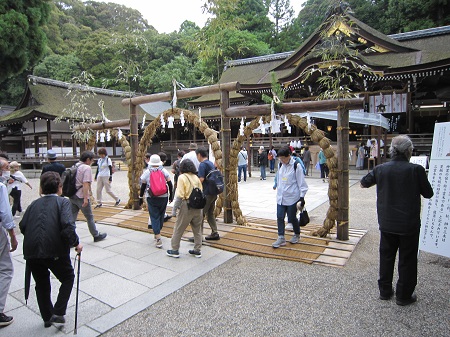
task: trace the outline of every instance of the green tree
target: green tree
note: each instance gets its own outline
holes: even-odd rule
[[[68,82],[73,78],[80,74],[81,70],[79,63],[80,63],[79,59],[72,54],[64,55],[60,55],[54,54],[46,57],[35,67],[33,71],[33,75]]]
[[[0,4],[0,65],[0,83],[13,75],[19,74],[27,68],[32,66],[42,58],[45,49],[46,39],[43,28],[49,15],[50,8],[48,0],[33,1],[17,0],[3,0]]]
[[[274,22],[273,34],[273,38],[277,39],[281,31],[287,27],[291,22],[294,18],[295,13],[290,3],[290,0],[265,0],[268,7],[268,12]]]

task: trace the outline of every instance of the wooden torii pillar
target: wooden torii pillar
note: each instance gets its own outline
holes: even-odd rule
[[[337,122],[337,127],[338,131],[337,138],[338,176],[338,197],[337,238],[340,240],[348,240],[349,236],[349,164],[348,156],[349,150],[349,109],[360,109],[364,103],[364,99],[345,99],[343,100],[311,101],[303,102],[285,103],[277,110],[277,114],[295,113],[321,111],[331,110],[338,111]],[[226,109],[225,114],[226,117],[253,117],[270,115],[271,111],[270,105],[255,105],[257,106],[233,107]]]

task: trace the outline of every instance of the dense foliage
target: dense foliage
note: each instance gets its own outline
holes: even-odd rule
[[[70,0],[3,0],[0,4],[0,64],[0,104],[17,105],[22,96],[26,76],[30,74],[65,81],[77,76],[84,71],[92,75],[91,85],[121,90],[149,93],[171,90],[173,78],[187,87],[216,83],[221,74],[225,61],[293,50],[300,46],[324,20],[331,4],[335,4],[339,0],[307,0],[298,16],[294,17],[290,0],[204,0],[204,7],[193,10],[205,10],[211,17],[202,29],[187,20],[177,30],[169,34],[160,34],[136,10],[117,4],[92,1]],[[347,0],[355,17],[385,34],[390,34],[450,24],[449,0]]]

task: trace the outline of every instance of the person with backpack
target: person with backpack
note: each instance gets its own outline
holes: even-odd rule
[[[179,184],[176,191],[177,197],[181,200],[180,209],[175,225],[171,242],[171,250],[167,250],[166,254],[171,257],[179,258],[180,241],[183,234],[189,223],[191,226],[194,237],[194,249],[188,252],[193,256],[199,258],[201,257],[202,236],[202,229],[203,219],[202,208],[194,208],[189,204],[191,195],[195,189],[204,190],[201,182],[197,175],[197,171],[194,164],[190,159],[185,159],[180,166],[180,175],[178,179]]]
[[[159,155],[153,154],[150,158],[149,165],[149,169],[144,171],[140,178],[141,182],[140,197],[140,203],[142,206],[144,193],[146,197],[152,230],[153,230],[156,242],[155,244],[157,248],[162,248],[163,244],[160,232],[164,221],[165,212],[168,202],[171,203],[173,199],[173,185],[168,171],[162,166],[163,164]]]
[[[242,145],[241,150],[238,154],[238,182],[241,182],[241,175],[242,171],[243,173],[244,182],[246,182],[247,176],[247,169],[248,161],[247,163],[248,156],[247,152],[244,146],[243,147]]]
[[[174,202],[171,215],[172,217],[176,217],[177,215],[177,211],[180,207],[181,203],[181,199],[177,197],[176,190],[177,188],[178,178],[180,174],[180,167],[181,161],[184,155],[184,151],[179,151],[177,154],[177,160],[173,162],[172,168],[172,172],[174,175],[174,196],[175,194]]]
[[[63,188],[64,195],[68,197],[72,205],[72,215],[75,222],[79,212],[81,210],[86,219],[89,231],[94,238],[94,242],[98,242],[106,238],[107,234],[99,232],[96,227],[90,201],[91,184],[93,179],[91,166],[94,160],[94,153],[90,151],[86,151],[81,154],[79,163],[75,164],[76,169],[75,174],[73,177],[76,191],[74,194],[69,196]],[[66,185],[66,181],[64,181],[62,185]]]
[[[75,277],[70,258],[70,248],[74,246],[77,253],[81,253],[83,247],[80,243],[76,231],[75,222],[72,217],[70,201],[66,198],[61,197],[62,189],[61,179],[58,173],[49,171],[40,176],[40,189],[41,197],[31,203],[28,207],[19,226],[24,237],[23,242],[23,257],[26,261],[26,269],[32,274],[36,284],[35,289],[40,313],[46,328],[50,327],[53,323],[65,323],[65,316]],[[51,299],[51,293],[50,270],[61,283],[57,299],[54,306]]]
[[[98,154],[100,157],[97,161],[97,170],[94,181],[95,179],[97,182],[97,187],[96,191],[97,197],[97,204],[94,208],[98,208],[102,207],[102,191],[104,187],[107,193],[115,200],[115,206],[119,205],[121,200],[112,192],[111,187],[113,171],[112,160],[108,157],[106,148],[103,147],[98,150]]]
[[[272,245],[273,248],[278,248],[286,245],[285,234],[285,223],[284,219],[287,213],[288,222],[293,224],[294,235],[290,241],[291,244],[295,244],[299,242],[300,236],[300,228],[296,214],[297,214],[297,202],[300,202],[302,208],[305,203],[304,198],[308,190],[308,186],[305,180],[305,175],[303,169],[295,169],[295,160],[291,155],[290,147],[284,146],[278,152],[278,157],[281,163],[277,174],[277,216],[278,238]]]
[[[196,152],[198,160],[200,163],[198,171],[198,176],[203,186],[203,191],[205,195],[206,199],[206,204],[203,210],[203,216],[206,218],[211,229],[211,234],[205,237],[206,240],[220,240],[220,236],[218,232],[216,221],[214,213],[215,209],[215,204],[218,196],[217,191],[216,183],[214,181],[207,179],[208,174],[212,171],[216,169],[213,163],[208,160],[208,154],[205,148],[198,148]]]

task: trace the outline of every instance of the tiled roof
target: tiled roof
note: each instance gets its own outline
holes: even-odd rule
[[[53,119],[62,115],[64,109],[67,109],[71,96],[67,96],[69,83],[32,76],[28,77],[28,85],[27,89],[31,94],[35,103],[31,106],[27,106],[28,100],[24,100],[22,107],[19,106],[16,110],[5,116],[0,117],[0,125],[5,125],[11,123],[23,122],[32,118],[37,117]],[[99,101],[103,99],[104,105],[104,110],[106,117],[110,120],[129,119],[129,108],[122,106],[121,102],[124,97],[127,97],[128,93],[120,91],[110,90],[99,88],[89,88],[97,94],[93,97],[88,99],[87,104],[88,111],[93,115],[101,115],[101,110],[99,106]],[[144,111],[138,106],[138,118],[142,118]]]

